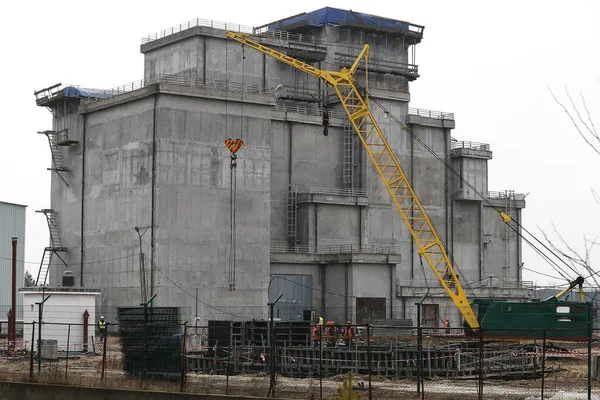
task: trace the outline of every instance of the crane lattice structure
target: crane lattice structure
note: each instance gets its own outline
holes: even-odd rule
[[[360,54],[349,69],[345,67],[338,71],[322,70],[251,40],[250,35],[228,31],[227,37],[320,79],[333,87],[353,127],[408,228],[418,248],[418,253],[428,264],[471,328],[480,328],[477,318],[470,305],[445,249],[444,245],[386,139],[369,108],[368,104],[357,88],[354,75],[362,60],[368,63],[369,44],[365,44]]]

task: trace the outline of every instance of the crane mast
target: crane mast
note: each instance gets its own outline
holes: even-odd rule
[[[322,70],[249,39],[250,35],[227,31],[227,37],[274,58],[299,70],[323,80],[334,88],[354,129],[365,149],[417,245],[419,255],[424,258],[471,328],[480,328],[477,318],[470,305],[440,238],[396,157],[372,114],[366,101],[358,92],[353,75],[363,58],[367,60],[369,47],[367,43],[350,69],[345,67],[338,71]]]

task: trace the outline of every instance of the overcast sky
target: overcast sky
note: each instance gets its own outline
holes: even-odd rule
[[[551,98],[549,87],[563,100],[566,86],[577,98],[582,91],[600,129],[600,28],[596,21],[600,15],[600,1],[443,1],[305,1],[299,2],[269,1],[112,1],[56,1],[12,2],[0,15],[3,58],[0,67],[5,94],[0,97],[3,125],[0,149],[0,200],[27,204],[26,267],[35,273],[48,239],[48,230],[43,216],[34,210],[50,207],[50,155],[46,138],[35,132],[51,128],[51,115],[47,109],[36,107],[32,92],[59,82],[97,88],[109,88],[143,78],[143,57],[139,50],[141,37],[196,18],[258,26],[289,16],[329,6],[389,17],[425,26],[423,42],[417,46],[416,57],[421,77],[411,85],[411,106],[455,113],[456,125],[453,135],[456,139],[490,143],[494,158],[490,162],[490,190],[514,190],[519,193],[528,193],[523,225],[541,237],[538,226],[550,231],[553,222],[568,242],[581,252],[584,234],[591,238],[600,237],[600,205],[595,204],[590,192],[591,186],[600,189],[600,158],[579,137],[566,116]],[[525,267],[560,278],[558,274],[531,250],[526,249],[524,256]],[[555,280],[527,271],[523,278],[542,284],[563,284],[562,279]],[[600,260],[599,248],[595,260]]]

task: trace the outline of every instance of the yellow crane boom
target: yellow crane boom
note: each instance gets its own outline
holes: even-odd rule
[[[370,110],[367,103],[360,94],[355,85],[354,74],[363,58],[367,59],[369,46],[365,45],[362,51],[350,69],[344,67],[339,72],[322,70],[267,47],[250,39],[250,35],[227,31],[227,37],[272,57],[297,69],[323,80],[334,88],[349,119],[387,189],[393,201],[405,222],[418,248],[418,252],[427,262],[448,294],[472,329],[479,328],[479,324],[471,306],[457,277],[443,244],[422,205]]]

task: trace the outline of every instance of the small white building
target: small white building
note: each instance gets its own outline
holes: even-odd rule
[[[23,319],[25,323],[23,335],[24,346],[31,346],[32,332],[32,322],[36,321],[34,344],[37,340],[39,332],[39,303],[49,296],[43,306],[41,340],[58,340],[58,351],[66,351],[68,343],[69,352],[79,352],[84,350],[84,315],[86,311],[89,315],[87,319],[88,325],[87,342],[91,351],[91,343],[95,334],[95,322],[96,296],[101,294],[101,290],[83,288],[65,287],[28,287],[19,291],[23,294]]]

